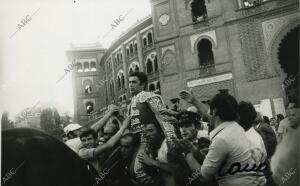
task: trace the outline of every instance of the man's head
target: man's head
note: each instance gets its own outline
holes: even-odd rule
[[[95,148],[97,144],[97,134],[93,129],[89,129],[84,131],[79,135],[81,136],[79,136],[83,146],[86,148]]]
[[[133,95],[137,94],[142,91],[146,89],[148,81],[147,76],[144,72],[134,72],[129,75],[129,89],[132,95],[133,93]]]
[[[275,126],[277,123],[277,121],[275,117],[271,117],[273,118],[270,118],[270,124],[271,126]]]
[[[183,139],[186,139],[191,141],[195,139],[197,136],[198,131],[197,128],[201,125],[200,120],[200,116],[197,114],[193,112],[188,111],[184,111],[180,113],[179,114],[177,118],[178,118],[180,128],[180,132]]]
[[[146,135],[147,141],[148,139],[149,144],[156,144],[160,142],[162,138],[163,139],[164,138],[164,134],[161,128],[157,126],[159,125],[158,124],[150,123],[146,123],[148,124],[145,124]]]
[[[212,116],[211,121],[213,126],[215,127],[220,124],[226,121],[234,121],[237,119],[238,113],[238,104],[235,98],[232,96],[228,94],[217,94],[212,100],[210,104],[210,113],[208,113]]]
[[[262,122],[263,122],[263,118],[261,113],[259,112],[257,112],[257,115],[255,121],[256,126],[257,125]]]
[[[104,135],[103,136],[106,142],[113,136],[116,134],[119,129],[119,125],[117,120],[115,119],[105,125],[104,129],[104,133],[103,131]]]
[[[133,157],[133,155],[137,149],[139,145],[139,141],[137,137],[133,134],[132,133],[128,133],[124,135],[123,135],[120,140],[120,148],[122,156],[123,159],[128,160],[132,157]]]
[[[298,128],[300,124],[300,113],[299,104],[293,104],[293,105],[289,107],[288,115],[287,115],[290,122],[291,127],[294,128]]]
[[[263,116],[263,119],[264,123],[269,124],[270,126],[270,121],[268,116]]]
[[[257,116],[257,114],[254,107],[250,102],[245,102],[243,101],[239,103],[238,108],[239,119],[239,123],[244,129],[246,131],[250,129],[254,123],[255,120]]]

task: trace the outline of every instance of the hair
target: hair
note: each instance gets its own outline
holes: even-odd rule
[[[193,124],[197,129],[200,125],[201,127],[201,121],[200,123],[201,116],[199,114],[189,111],[183,111],[179,113],[177,119],[178,117],[178,122],[180,127],[185,126],[189,126]]]
[[[117,119],[113,119],[111,122],[111,124],[115,125],[117,128],[118,130],[119,128],[119,121],[118,123]]]
[[[77,137],[77,135],[72,131],[71,131],[66,134],[69,139],[72,139]]]
[[[165,136],[165,135],[161,127],[160,128],[160,124],[156,122],[153,122],[149,123],[144,123],[145,128],[147,125],[153,124],[156,128],[157,129],[159,134],[161,134],[164,138]]]
[[[210,104],[210,109],[212,112],[215,108],[216,110],[216,115],[220,117],[221,120],[226,121],[234,121],[237,119],[238,113],[238,104],[236,100],[233,96],[225,94],[221,94],[219,93],[213,98]]]
[[[270,125],[270,120],[268,116],[263,116],[263,120],[265,124],[266,123]]]
[[[129,74],[129,77],[137,77],[139,79],[140,83],[140,85],[144,83],[144,90],[146,90],[148,82],[148,80],[147,75],[143,72],[133,72]]]
[[[256,110],[255,109],[253,105],[249,102],[241,101],[238,106],[239,122],[239,123],[245,130],[246,131],[250,129],[255,120],[257,116]]]
[[[120,139],[120,141],[125,138],[127,137],[131,137],[132,139],[132,146],[137,147],[139,146],[140,142],[140,138],[139,138],[134,134],[129,132],[129,133],[124,134]]]
[[[284,116],[281,114],[277,114],[277,116],[278,122],[279,122],[284,119]]]
[[[255,124],[260,124],[258,123],[263,122],[262,114],[259,112],[257,112],[257,116],[255,120]]]
[[[83,130],[85,131],[81,132],[80,136],[79,134],[80,139],[84,137],[86,137],[91,134],[93,134],[91,135],[95,138],[93,139],[97,139],[98,135],[93,129],[89,129],[87,130]]]

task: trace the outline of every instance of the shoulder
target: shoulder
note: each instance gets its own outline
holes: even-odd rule
[[[141,92],[137,95],[137,100],[138,98],[139,102],[145,102],[150,99],[152,98],[156,98],[161,99],[161,96],[152,92],[143,91]]]

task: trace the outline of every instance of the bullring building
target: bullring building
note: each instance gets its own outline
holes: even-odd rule
[[[170,99],[177,97],[180,90],[192,88],[194,94],[201,100],[208,100],[221,89],[226,89],[239,100],[251,101],[258,110],[269,116],[281,113],[285,115],[284,107],[288,100],[295,99],[299,93],[299,5],[297,0],[151,0],[151,15],[141,20],[130,28],[122,35],[107,49],[98,44],[92,45],[79,45],[73,46],[66,52],[69,60],[77,60],[77,68],[72,75],[73,84],[75,120],[82,123],[92,122],[104,113],[108,105],[113,103],[121,106],[122,112],[126,112],[126,107],[130,100],[128,85],[128,75],[134,71],[144,71],[148,77],[148,90],[161,94],[167,105],[172,106]],[[183,108],[187,106],[181,103]]]

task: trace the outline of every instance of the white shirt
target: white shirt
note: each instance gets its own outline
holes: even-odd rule
[[[218,180],[218,184],[221,186],[240,186],[265,185],[266,180],[264,176],[258,176],[252,174],[256,172],[238,172],[234,175],[224,174],[230,168],[233,163],[240,163],[242,168],[247,164],[251,165],[255,164],[254,160],[251,158],[251,154],[249,149],[250,143],[246,136],[244,129],[236,122],[232,121],[233,122],[224,122],[214,129],[210,134],[211,145],[210,145],[208,154],[206,155],[205,159],[201,168],[201,174],[205,180],[214,177]]]
[[[199,130],[197,134],[197,138],[200,139],[201,137],[208,138],[209,140],[209,135],[207,130]]]
[[[67,141],[66,142],[65,144],[75,152],[78,154],[79,150],[81,146],[81,141],[79,137],[76,138],[72,139],[71,139]]]
[[[257,165],[258,165],[266,160],[267,156],[267,154],[265,146],[262,138],[258,132],[253,128],[255,127],[251,127],[247,132],[246,130],[246,135],[250,143],[250,151],[252,155],[252,157],[255,161]]]

